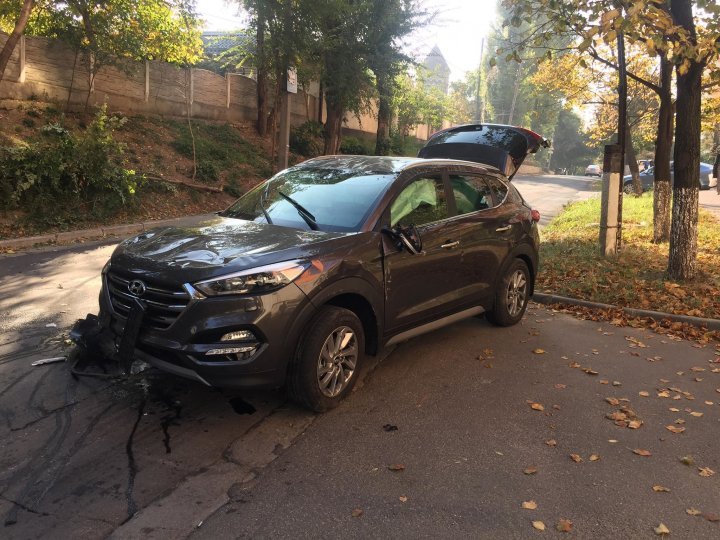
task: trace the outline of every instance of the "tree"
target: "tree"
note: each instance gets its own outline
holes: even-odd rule
[[[0,81],[2,81],[6,67],[15,48],[28,22],[34,4],[34,0],[23,0],[20,10],[12,31],[0,52]]]

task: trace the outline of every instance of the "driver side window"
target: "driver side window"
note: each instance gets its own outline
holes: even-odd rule
[[[391,227],[398,225],[405,227],[411,225],[419,226],[448,218],[448,210],[442,178],[438,176],[422,176],[414,180],[407,186],[403,190],[391,205],[390,214]]]

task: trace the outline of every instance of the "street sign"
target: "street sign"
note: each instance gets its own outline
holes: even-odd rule
[[[287,72],[287,93],[297,93],[298,89],[297,75],[297,71],[295,67],[290,67]]]

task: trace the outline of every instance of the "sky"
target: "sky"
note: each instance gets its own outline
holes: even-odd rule
[[[425,28],[412,37],[409,44],[411,54],[422,60],[436,44],[439,47],[451,69],[451,80],[463,79],[464,72],[475,69],[479,65],[482,40],[487,34],[494,20],[496,0],[425,0],[425,6],[430,10],[437,13],[433,24]],[[230,30],[240,28],[246,25],[246,20],[237,15],[237,3],[227,3],[223,0],[199,0],[196,7],[206,22],[204,30]]]

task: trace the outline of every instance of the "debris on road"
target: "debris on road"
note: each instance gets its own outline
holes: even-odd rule
[[[32,362],[31,366],[38,366],[62,362],[66,361],[66,357],[62,356],[63,357],[56,357],[48,358],[37,360]]]

